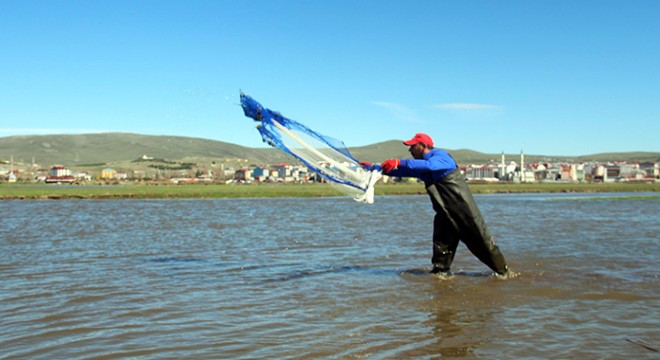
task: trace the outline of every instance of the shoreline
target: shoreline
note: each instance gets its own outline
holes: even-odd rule
[[[99,199],[194,199],[217,198],[275,198],[338,197],[345,196],[331,186],[317,183],[307,184],[189,184],[182,185],[162,184],[137,184],[133,183],[110,185],[91,184],[87,185],[5,184],[0,184],[0,200],[36,200]],[[638,192],[660,192],[660,182],[651,183],[599,183],[585,184],[563,183],[523,183],[469,184],[473,194],[541,193]],[[418,195],[427,194],[422,183],[397,183],[395,184],[376,184],[375,196],[402,195]]]

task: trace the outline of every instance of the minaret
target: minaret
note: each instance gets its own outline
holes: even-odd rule
[[[521,161],[520,168],[520,178],[521,182],[524,182],[525,178],[524,177],[524,154],[522,148],[521,150],[521,158],[520,163]]]
[[[501,166],[500,179],[504,179],[505,177],[506,166],[505,163],[505,156],[503,151],[502,150],[501,157]]]
[[[9,174],[7,178],[8,182],[11,183],[16,182],[16,178],[14,174],[13,161],[13,154],[11,154],[10,157],[10,170]]]

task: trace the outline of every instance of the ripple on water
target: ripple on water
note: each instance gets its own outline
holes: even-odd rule
[[[304,199],[130,200],[31,202],[0,203],[0,211],[7,214],[0,229],[0,318],[0,347],[5,358],[343,358],[536,358],[653,358],[660,327],[657,314],[660,289],[657,266],[660,201],[558,201],[550,194],[475,196],[494,235],[516,276],[505,280],[494,275],[460,245],[450,278],[428,275],[433,212],[426,196],[384,197],[369,207],[344,198]]]

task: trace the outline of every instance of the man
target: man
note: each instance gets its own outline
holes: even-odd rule
[[[463,176],[457,166],[456,162],[446,151],[434,148],[433,140],[427,134],[417,133],[412,139],[402,142],[407,146],[414,159],[390,159],[383,162],[380,166],[384,174],[397,177],[415,177],[421,179],[424,183],[436,213],[434,220],[432,269],[430,273],[441,274],[448,274],[455,255],[459,240],[463,241],[467,247],[476,257],[499,275],[505,275],[509,272],[506,262],[498,247],[496,246]]]

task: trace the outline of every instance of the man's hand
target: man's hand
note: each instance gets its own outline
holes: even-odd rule
[[[397,169],[400,163],[400,159],[388,159],[381,164],[382,172],[385,174],[389,173],[392,170]]]
[[[378,164],[375,165],[369,162],[359,162],[359,165],[364,169],[368,171],[379,170],[380,170],[380,168]]]

